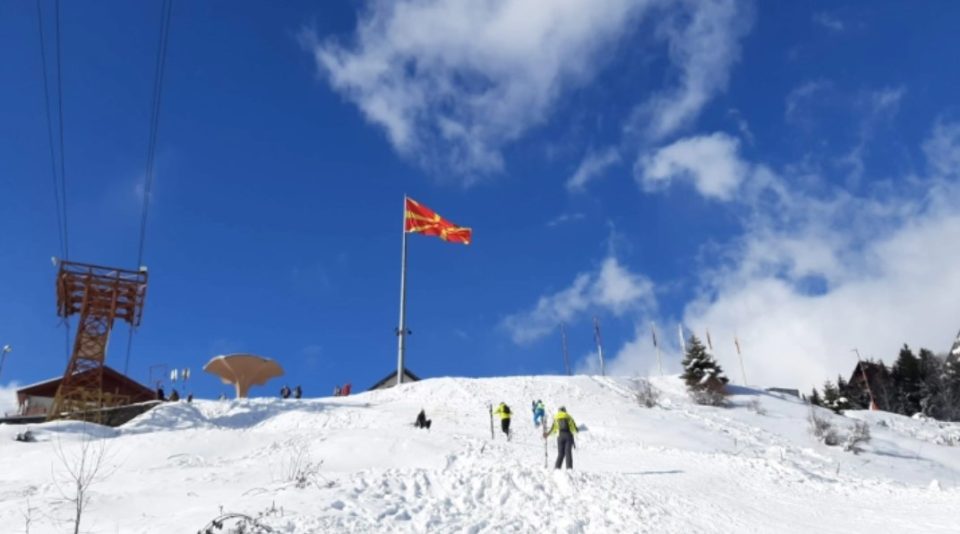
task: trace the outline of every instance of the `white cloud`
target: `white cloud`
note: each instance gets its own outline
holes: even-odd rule
[[[578,212],[572,213],[564,213],[550,220],[546,223],[546,227],[553,228],[565,223],[570,222],[581,220],[585,218],[585,214]]]
[[[753,385],[809,388],[850,372],[857,359],[851,350],[857,348],[864,357],[882,358],[891,363],[903,342],[940,352],[947,351],[960,322],[958,298],[960,294],[960,247],[955,246],[960,230],[960,183],[955,165],[960,162],[960,123],[937,123],[924,146],[932,174],[925,178],[912,177],[913,194],[897,192],[886,197],[860,197],[835,190],[821,199],[800,192],[783,177],[768,175],[764,187],[778,187],[773,204],[751,203],[762,192],[753,190],[745,205],[750,211],[745,234],[720,250],[711,269],[701,278],[698,296],[686,305],[682,321],[700,336],[709,327],[719,359],[732,379],[739,382],[739,365],[732,341],[735,333],[740,337],[747,377]],[[637,338],[619,351],[614,368],[622,372],[650,370],[652,351],[648,333],[638,329]]]
[[[546,119],[557,97],[566,89],[588,82],[603,65],[604,53],[632,28],[652,1],[634,0],[523,0],[488,2],[398,0],[373,2],[360,16],[354,37],[348,45],[331,40],[319,43],[314,35],[304,40],[332,87],[358,106],[369,121],[383,127],[396,151],[428,165],[441,165],[469,175],[498,171],[503,165],[500,149]]]
[[[608,256],[596,272],[578,274],[571,285],[567,288],[552,294],[540,297],[535,307],[530,311],[507,316],[501,323],[508,330],[514,342],[520,344],[532,342],[550,333],[561,323],[568,322],[588,312],[606,311],[618,316],[630,311],[645,312],[656,308],[653,285],[647,277],[625,269],[614,256]]]
[[[948,123],[938,122],[934,127],[932,134],[923,145],[923,149],[928,161],[931,171],[942,176],[957,176],[960,172],[960,123]]]
[[[587,183],[601,176],[603,172],[611,166],[622,161],[618,151],[615,147],[611,147],[598,152],[594,151],[590,151],[583,160],[575,172],[567,182],[566,185],[568,191],[582,191]]]
[[[673,180],[679,179],[690,181],[702,196],[719,200],[730,200],[750,170],[750,166],[741,160],[738,154],[739,140],[726,134],[718,132],[708,135],[682,139],[658,150],[654,154],[640,157],[636,163],[634,171],[635,176],[644,189],[650,191],[669,186]]]
[[[826,80],[812,80],[804,83],[795,88],[788,93],[785,99],[785,118],[788,123],[795,123],[803,121],[806,118],[801,115],[801,111],[807,103],[812,101],[814,97],[832,88],[832,83]]]
[[[692,0],[678,3],[681,9],[669,15],[658,29],[659,36],[666,40],[671,61],[679,72],[677,86],[652,98],[638,109],[639,118],[633,121],[647,123],[647,133],[654,139],[662,139],[691,122],[714,94],[726,89],[732,65],[740,58],[740,40],[749,30],[752,24],[752,11],[748,3],[735,0]]]
[[[845,28],[844,22],[832,14],[825,12],[818,12],[814,14],[812,19],[814,23],[822,27],[835,32],[842,32]]]
[[[0,416],[7,414],[15,414],[18,408],[16,393],[20,386],[17,382],[11,382],[4,385],[0,385]]]

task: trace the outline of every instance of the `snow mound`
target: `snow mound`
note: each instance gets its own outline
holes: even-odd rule
[[[860,420],[868,422],[872,438],[858,455],[819,443],[808,431],[809,407],[799,399],[731,385],[727,408],[693,405],[677,376],[651,379],[660,396],[657,407],[645,408],[636,399],[637,381],[629,378],[540,376],[476,379],[438,378],[348,397],[290,400],[264,399],[163,404],[115,430],[73,422],[32,426],[41,441],[21,444],[12,438],[25,428],[0,426],[0,524],[21,525],[29,506],[43,506],[44,514],[33,519],[29,532],[62,532],[71,511],[55,481],[66,469],[56,451],[73,458],[89,440],[106,445],[107,475],[93,487],[82,530],[131,532],[196,532],[222,513],[244,513],[277,532],[703,532],[764,531],[791,532],[869,530],[880,532],[956,532],[954,506],[960,494],[960,448],[951,446],[956,426],[873,412],[854,412],[845,417],[818,410],[842,435]],[[555,440],[543,441],[540,428],[533,425],[530,402],[542,398],[550,415],[562,404],[585,430],[578,435],[573,471],[554,471]],[[502,400],[513,408],[512,438],[508,443],[488,410]],[[411,424],[421,408],[433,422],[432,430],[421,430]]]

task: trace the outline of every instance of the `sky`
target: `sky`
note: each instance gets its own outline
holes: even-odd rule
[[[403,197],[407,195],[475,233],[469,246],[411,234],[408,255],[407,367],[420,377],[564,374],[559,324],[565,324],[574,372],[599,372],[592,320],[600,321],[606,373],[643,374],[679,371],[679,330],[711,339],[714,352],[733,382],[806,389],[852,370],[857,354],[892,361],[903,344],[946,352],[960,327],[960,113],[955,98],[960,72],[953,55],[960,4],[943,1],[908,9],[898,2],[599,1],[425,1],[192,3],[173,1],[143,261],[150,275],[145,311],[128,356],[128,326],[114,327],[106,363],[150,385],[175,368],[193,371],[186,389],[205,397],[228,390],[200,368],[218,353],[250,352],[278,359],[288,374],[254,393],[272,396],[284,383],[303,386],[306,396],[328,394],[340,383],[364,390],[396,368]],[[61,5],[61,55],[67,260],[136,268],[161,2],[109,2]],[[13,346],[0,375],[0,387],[9,388],[62,374],[66,364],[66,328],[56,314],[53,258],[61,256],[54,168],[47,128],[37,5],[31,2],[0,3],[0,277],[0,343]],[[54,2],[41,0],[55,151],[59,155]],[[657,328],[662,364],[652,343],[651,324]]]

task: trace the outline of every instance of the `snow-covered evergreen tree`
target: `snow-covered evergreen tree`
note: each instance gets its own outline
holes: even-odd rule
[[[721,405],[725,403],[725,386],[729,381],[719,364],[695,335],[691,335],[686,353],[682,363],[684,371],[681,377],[684,381],[693,399],[700,404]]]

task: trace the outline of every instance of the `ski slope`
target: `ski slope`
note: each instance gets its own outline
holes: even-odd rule
[[[634,384],[627,378],[542,376],[477,379],[440,378],[352,396],[296,400],[262,399],[164,404],[115,430],[71,421],[33,426],[38,443],[20,443],[12,438],[26,428],[0,425],[0,531],[21,532],[39,533],[68,531],[72,512],[62,456],[75,461],[83,446],[105,446],[105,467],[93,486],[82,519],[82,532],[195,533],[221,514],[236,512],[252,516],[272,531],[287,533],[338,532],[719,532],[960,532],[960,425],[917,420],[886,413],[853,412],[844,417],[822,412],[843,432],[857,419],[868,421],[873,438],[859,455],[823,445],[808,433],[808,407],[798,400],[744,388],[733,388],[728,409],[699,406],[688,401],[677,376],[651,380],[662,394],[659,407],[641,408],[634,398]],[[578,437],[573,471],[554,471],[555,439],[549,440],[550,469],[544,467],[544,442],[531,420],[530,401],[542,398],[550,415],[562,404],[585,430]],[[504,400],[514,409],[513,441],[505,442],[497,424],[491,441],[487,404]],[[421,407],[434,422],[430,432],[412,427]],[[306,472],[298,486],[294,471]]]

